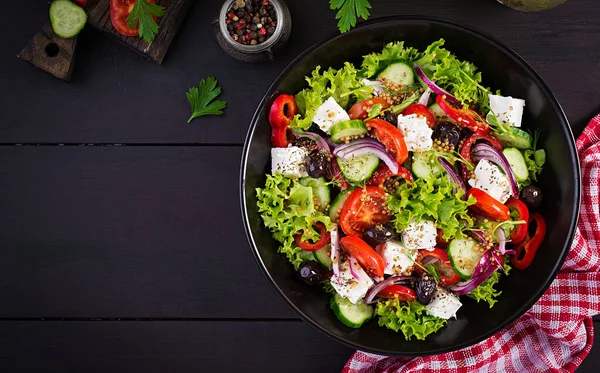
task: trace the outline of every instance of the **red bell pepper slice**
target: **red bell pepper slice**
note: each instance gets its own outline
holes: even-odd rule
[[[319,231],[319,240],[313,244],[309,241],[302,241],[302,234],[298,234],[294,235],[294,239],[296,244],[302,249],[308,251],[314,251],[318,250],[323,247],[331,241],[330,232],[327,231],[325,226],[322,222],[318,222],[313,225]]]
[[[432,257],[438,260],[432,263],[436,268],[440,278],[439,285],[444,287],[451,286],[461,281],[461,277],[453,270],[450,260],[446,251],[435,247],[433,251],[423,250],[419,250],[419,256],[416,262],[420,265],[427,257]],[[422,273],[423,269],[417,265],[415,271],[418,273]]]
[[[269,118],[269,122],[272,128],[271,137],[271,142],[273,147],[287,147],[290,142],[288,135],[288,128],[291,121],[297,113],[298,109],[296,101],[293,96],[285,94],[281,94],[273,103],[270,109]]]
[[[544,218],[538,213],[534,213],[529,217],[531,218],[529,224],[534,220],[536,224],[536,229],[532,238],[527,232],[527,238],[515,247],[516,254],[511,257],[511,264],[518,269],[523,270],[530,266],[535,256],[545,237],[546,231],[546,223]]]
[[[447,115],[458,123],[468,128],[475,133],[482,136],[487,136],[490,132],[490,127],[476,112],[470,109],[457,108],[448,102],[446,100],[444,95],[437,95],[436,101],[440,107]]]
[[[367,186],[375,186],[383,188],[384,184],[390,177],[395,176],[399,176],[408,181],[413,181],[412,175],[410,171],[404,167],[400,166],[398,172],[394,175],[387,165],[383,164],[379,166],[366,183]]]
[[[529,220],[529,211],[527,207],[523,202],[516,198],[512,197],[507,201],[506,205],[509,209],[512,220],[522,220],[528,222]],[[521,224],[515,226],[512,230],[510,238],[511,243],[516,244],[520,243],[526,238],[528,230],[528,224]]]
[[[510,220],[510,212],[508,207],[497,200],[484,191],[478,188],[470,188],[467,192],[467,198],[473,196],[477,201],[474,205],[470,205],[468,209],[476,213],[484,215],[496,221],[506,221]]]

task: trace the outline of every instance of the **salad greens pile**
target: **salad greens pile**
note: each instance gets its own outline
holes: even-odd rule
[[[433,316],[427,314],[424,306],[418,302],[399,303],[397,300],[386,300],[388,301],[378,303],[374,313],[379,316],[378,322],[380,326],[384,326],[397,332],[400,330],[409,341],[413,337],[423,341],[429,334],[434,333],[447,324],[447,321],[443,319]]]

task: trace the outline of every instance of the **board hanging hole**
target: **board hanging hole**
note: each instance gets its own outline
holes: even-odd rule
[[[47,56],[51,57],[55,57],[57,56],[59,52],[59,48],[57,44],[55,43],[49,43],[45,48],[45,52]]]

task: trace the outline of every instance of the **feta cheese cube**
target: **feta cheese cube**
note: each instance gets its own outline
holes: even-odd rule
[[[285,148],[271,148],[271,157],[272,161],[271,174],[280,173],[287,177],[295,178],[299,178],[308,176],[305,164],[305,161],[309,153],[303,148],[293,146]]]
[[[409,225],[402,233],[402,241],[408,250],[416,250],[421,249],[432,250],[436,247],[437,230],[433,221],[427,220],[422,220],[417,222],[413,221]]]
[[[431,149],[433,144],[432,136],[433,130],[428,127],[425,117],[420,117],[415,114],[409,115],[398,115],[398,128],[402,131],[408,151],[420,152]]]
[[[407,272],[412,272],[413,262],[416,258],[418,254],[418,251],[413,249],[407,249],[400,241],[390,240],[378,246],[377,250],[385,262],[385,266],[384,273],[390,275],[401,275]]]
[[[318,125],[320,129],[327,133],[330,133],[330,128],[334,125],[341,122],[345,121],[350,120],[349,116],[343,108],[337,103],[333,97],[330,97],[317,109],[312,120],[312,121]]]
[[[456,317],[456,313],[462,305],[458,297],[441,287],[437,287],[436,293],[434,295],[431,303],[425,306],[426,311],[429,315],[441,318],[446,320],[452,317]]]
[[[468,183],[473,187],[479,188],[484,191],[492,197],[504,204],[511,196],[512,192],[509,178],[494,164],[482,158],[474,169],[475,179],[469,179]]]
[[[359,266],[355,271],[359,278],[359,280],[353,277],[350,267],[350,261],[348,256],[344,258],[340,258],[339,267],[339,277],[333,275],[330,280],[332,286],[339,295],[346,298],[355,304],[363,298],[371,287],[375,284],[373,281],[365,271]]]
[[[525,100],[511,97],[506,97],[490,94],[489,97],[490,108],[497,117],[500,122],[509,125],[517,127],[521,127],[522,117],[525,104]]]

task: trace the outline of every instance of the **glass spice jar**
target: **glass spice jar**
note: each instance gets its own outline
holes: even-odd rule
[[[226,0],[220,10],[215,31],[217,40],[222,49],[235,59],[246,62],[257,62],[274,59],[275,53],[286,44],[290,36],[292,24],[289,10],[286,4],[281,0]],[[267,11],[274,10],[274,17]]]

